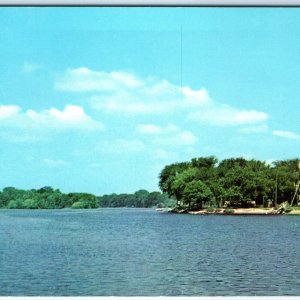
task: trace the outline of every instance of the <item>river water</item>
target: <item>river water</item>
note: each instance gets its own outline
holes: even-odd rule
[[[97,209],[93,210],[0,210],[0,296],[69,296],[215,296],[227,296],[248,295],[269,296],[300,295],[300,216],[247,216],[181,215],[161,213],[148,209]]]

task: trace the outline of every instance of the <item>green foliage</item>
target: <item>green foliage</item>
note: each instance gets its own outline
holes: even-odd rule
[[[273,164],[275,165],[273,177],[277,179],[278,202],[279,203],[283,201],[289,201],[292,197],[295,191],[295,185],[297,182],[299,174],[297,159],[293,159],[289,160],[281,161],[277,161]]]
[[[184,162],[182,163],[177,163],[166,166],[161,172],[159,176],[159,186],[162,191],[170,196],[174,196],[173,192],[172,184],[175,179],[179,174],[191,166],[189,162]]]
[[[94,208],[98,207],[97,199],[95,195],[87,193],[71,193],[69,194],[68,195],[68,202],[71,203],[71,207],[74,208]],[[72,206],[75,204],[75,207]],[[77,206],[81,206],[82,207],[77,207]]]
[[[149,193],[148,191],[144,190],[140,190],[132,194],[117,194],[105,195],[97,198],[98,205],[101,207],[138,207],[143,208],[152,207],[156,207],[159,205],[162,207],[174,207],[175,200],[170,198],[167,194],[158,192],[153,192]]]
[[[57,209],[69,207],[76,208],[83,208],[90,209],[99,207],[157,207],[158,204],[162,207],[174,207],[176,201],[170,198],[167,194],[163,194],[157,191],[149,193],[147,190],[139,190],[133,194],[118,194],[106,195],[98,197],[92,194],[86,193],[75,193],[63,194],[60,190],[47,186],[36,190],[35,189],[29,190],[22,190],[11,187],[4,188],[2,192],[0,190],[0,208],[19,209],[23,208],[28,209]]]
[[[193,158],[191,161],[192,167],[200,169],[202,168],[207,169],[214,168],[216,165],[218,161],[218,159],[214,156],[209,156],[211,157],[207,157]]]
[[[202,208],[203,204],[203,203],[208,202],[213,198],[213,195],[211,191],[206,184],[199,180],[194,180],[192,181],[187,183],[183,191],[183,201],[184,203],[189,205],[190,208],[195,208],[193,209]]]
[[[218,164],[218,160],[213,156],[207,157],[193,158],[190,162],[178,163],[165,166],[160,175],[159,185],[162,191],[166,193],[171,197],[173,196],[177,199],[177,204],[200,205],[206,201],[202,200],[197,204],[196,198],[201,198],[195,187],[195,183],[191,187],[191,182],[200,182],[206,185],[209,191],[207,199],[209,206],[223,207],[225,205],[231,207],[247,207],[254,202],[258,206],[267,206],[268,199],[275,199],[276,183],[277,181],[277,200],[278,204],[288,200],[289,204],[295,191],[295,185],[299,179],[298,159],[278,161],[271,166],[262,161],[252,159],[248,160],[242,157],[225,159]]]
[[[290,210],[293,211],[299,211],[300,209],[299,205],[298,207],[290,207]]]
[[[8,209],[20,209],[24,208],[24,204],[22,200],[23,199],[18,199],[14,200],[10,200],[10,201],[7,206]]]
[[[177,175],[174,179],[173,183],[171,185],[172,192],[174,195],[178,200],[182,200],[183,196],[184,190],[187,184],[192,181],[197,179],[197,169],[193,168],[188,168],[181,173]]]
[[[80,201],[76,201],[78,202],[75,202],[72,204],[72,208],[77,209],[79,209],[90,208],[86,206],[86,203]]]
[[[233,214],[234,212],[234,210],[230,208],[227,208],[224,210],[224,214]]]
[[[145,190],[138,190],[140,191],[136,191],[134,194],[135,199],[134,200],[134,207],[146,207],[147,199],[148,201],[149,192]]]
[[[3,190],[0,194],[0,207],[7,207],[9,203],[11,200],[15,200],[19,198],[20,200],[22,197],[23,191],[21,190],[19,190],[13,187],[7,187],[3,189]]]
[[[24,202],[24,207],[27,209],[35,209],[39,208],[39,201],[36,199],[26,199]]]
[[[239,186],[231,186],[233,187],[229,187],[226,191],[225,189],[225,195],[224,193],[225,199],[225,205],[227,201],[227,205],[235,207],[239,206],[243,201],[243,195]]]
[[[215,212],[217,209],[214,207],[208,207],[207,210],[209,212]]]

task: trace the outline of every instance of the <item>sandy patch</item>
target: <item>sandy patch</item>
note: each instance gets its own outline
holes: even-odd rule
[[[287,214],[296,215],[300,215],[300,210],[294,210],[290,212]]]
[[[276,211],[272,209],[268,209],[250,208],[237,208],[235,209],[231,209],[232,211],[233,212],[229,214],[238,215],[263,215],[276,214]],[[225,209],[219,209],[215,211],[209,211],[205,209],[197,211],[188,211],[189,214],[199,215],[214,214],[226,214]]]

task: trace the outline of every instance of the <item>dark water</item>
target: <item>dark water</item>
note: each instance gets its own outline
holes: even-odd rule
[[[55,296],[71,295],[122,296],[167,296],[260,295],[300,295],[300,216],[217,216],[175,215],[140,209],[100,209],[98,210],[13,210],[0,210],[0,295]]]

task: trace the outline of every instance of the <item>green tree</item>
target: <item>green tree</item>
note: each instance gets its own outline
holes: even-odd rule
[[[210,157],[205,157],[193,158],[191,161],[191,163],[192,167],[200,169],[204,168],[205,169],[210,169],[215,167],[218,161],[218,159],[214,156],[208,156]]]
[[[215,178],[215,179],[209,182],[208,185],[210,189],[214,196],[212,200],[212,206],[216,206],[220,208],[220,207],[224,206],[224,202],[226,198],[226,191],[223,186],[224,186],[222,179],[223,178]]]
[[[211,191],[207,185],[201,181],[197,180],[194,180],[188,183],[187,183],[184,189],[183,194],[183,201],[188,204],[190,208],[197,209],[202,209],[203,203],[205,203],[211,201],[213,197],[213,195]]]
[[[183,201],[183,196],[184,190],[186,186],[188,183],[197,179],[197,173],[198,173],[196,168],[192,168],[190,167],[183,171],[175,177],[171,185],[171,189],[172,195],[174,195],[177,201],[177,205],[180,204],[181,201]]]
[[[175,196],[173,193],[172,183],[180,173],[187,169],[191,166],[190,162],[185,162],[181,163],[177,163],[165,166],[163,170],[161,172],[159,176],[159,186],[162,192],[167,193],[171,198],[171,196]]]
[[[80,202],[83,209],[84,208],[94,208],[98,207],[97,199],[95,195],[87,193],[71,193],[69,194],[68,195],[70,200],[69,200],[72,204],[71,206],[73,207],[73,204],[77,202]],[[78,203],[77,205],[79,205]]]
[[[164,201],[164,197],[163,196],[160,192],[156,191],[154,192],[150,192],[144,202],[145,207],[152,207],[156,206],[160,203]]]
[[[17,199],[15,200],[10,200],[7,206],[7,208],[12,209],[20,209],[24,208],[24,204],[22,199]]]
[[[288,160],[283,160],[274,162],[273,174],[274,182],[274,192],[276,189],[276,180],[277,182],[277,199],[278,203],[281,203],[287,201],[291,204],[291,201],[295,191],[295,185],[297,184],[299,177],[299,172],[298,165],[299,159],[292,159]]]
[[[134,193],[135,199],[135,207],[145,207],[145,203],[147,202],[147,199],[149,195],[149,192],[146,190],[143,189],[139,190]]]
[[[39,207],[39,203],[38,199],[26,199],[24,202],[24,207],[27,209],[38,209]]]
[[[0,207],[7,207],[8,203],[12,200],[22,199],[24,192],[23,190],[17,189],[13,187],[5,187],[1,193],[0,194]]]

